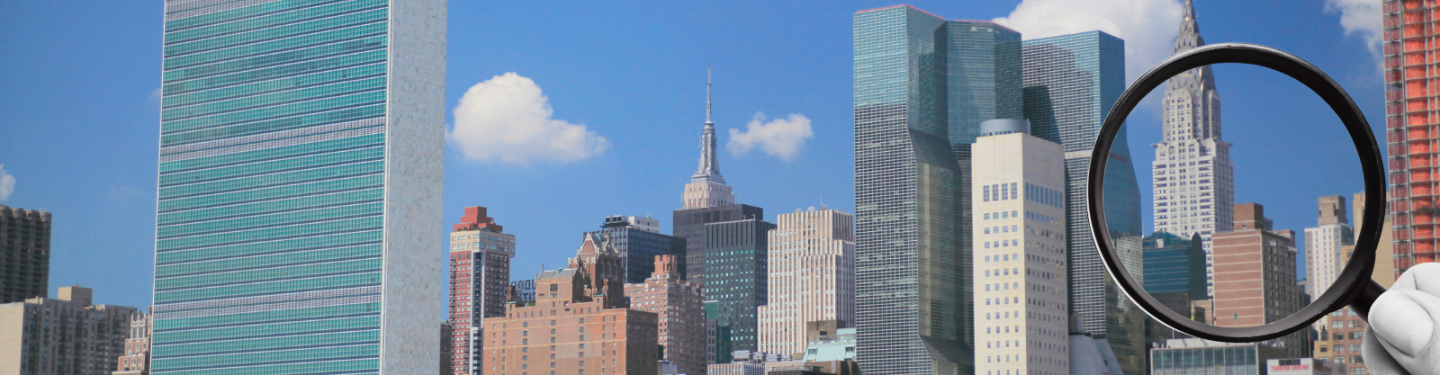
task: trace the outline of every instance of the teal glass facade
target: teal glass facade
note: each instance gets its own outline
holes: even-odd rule
[[[1174,311],[1188,316],[1190,301],[1194,299],[1206,299],[1207,288],[1205,255],[1200,237],[1196,234],[1189,238],[1179,236],[1166,232],[1156,232],[1144,238],[1143,247],[1144,276],[1143,281],[1145,291]]]
[[[1086,185],[1091,151],[1104,118],[1125,88],[1124,41],[1103,32],[1088,32],[1022,41],[1023,65],[1023,110],[1025,119],[1031,120],[1033,135],[1061,144],[1066,153],[1068,250],[1071,312],[1082,314],[1084,330],[1094,334],[1104,334],[1126,373],[1144,373],[1144,314],[1122,296],[1106,272],[1096,248],[1088,219]],[[1131,254],[1139,260],[1142,239],[1139,190],[1128,147],[1127,131],[1123,126],[1116,138],[1105,173],[1105,210],[1112,237],[1122,255]]]
[[[439,225],[438,206],[442,153],[425,149],[443,145],[442,127],[422,124],[427,119],[443,119],[444,2],[428,0],[394,6],[387,0],[166,0],[154,302],[156,311],[151,368],[154,374],[325,374],[408,373],[417,371],[381,371],[409,363],[393,355],[393,341],[408,335],[420,340],[439,333],[395,333],[416,323],[392,307],[401,301],[440,301],[438,282],[418,278],[430,268],[439,279]],[[402,228],[435,227],[434,240],[397,234]],[[439,352],[411,349],[410,353],[432,369]],[[437,13],[439,42],[419,46],[413,39],[436,36]],[[432,331],[436,314],[426,315],[422,331]],[[419,307],[410,312],[422,314],[439,308]],[[396,36],[399,28],[419,35]],[[434,265],[424,254],[434,248]],[[397,92],[396,83],[414,83]],[[412,52],[400,62],[397,53]]]
[[[758,307],[768,302],[768,234],[776,225],[757,218],[704,224],[705,273],[704,296],[715,301],[715,313],[708,316],[716,320],[717,327],[727,327],[725,342],[731,350],[758,351],[759,316]]]
[[[854,58],[856,206],[856,318],[858,359],[865,374],[944,374],[973,372],[973,312],[968,294],[972,283],[964,252],[961,215],[962,173],[951,146],[948,76],[949,24],[942,18],[910,6],[897,6],[859,11],[854,16]]]

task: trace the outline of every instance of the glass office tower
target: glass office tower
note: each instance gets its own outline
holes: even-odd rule
[[[1025,118],[1031,121],[1034,135],[1062,144],[1065,152],[1067,180],[1067,219],[1072,313],[1082,314],[1084,331],[1094,334],[1105,334],[1126,373],[1143,373],[1145,369],[1143,313],[1120,294],[1106,272],[1096,248],[1088,220],[1086,186],[1091,151],[1104,118],[1125,88],[1124,41],[1099,31],[1028,40],[1022,42],[1024,65],[1023,109]],[[1126,131],[1122,128],[1115,140],[1105,174],[1105,210],[1112,237],[1123,256],[1139,260],[1142,242],[1138,185],[1129,152]],[[1133,275],[1144,275],[1139,262],[1128,262],[1127,267]]]
[[[971,284],[970,272],[963,265],[961,214],[961,172],[949,138],[947,71],[948,28],[945,19],[907,5],[859,11],[854,16],[855,159],[856,177],[856,312],[859,360],[865,374],[952,374],[973,372],[971,301],[965,298]]]
[[[154,306],[153,374],[432,374],[439,359],[435,321],[441,314],[441,205],[444,142],[445,0],[285,0],[166,0]]]

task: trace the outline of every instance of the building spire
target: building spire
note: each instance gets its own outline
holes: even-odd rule
[[[713,110],[712,93],[712,74],[710,69],[707,65],[707,113],[701,140],[702,153],[697,173],[692,177],[692,181],[709,181],[724,184],[724,179],[720,172],[716,155],[716,144],[714,124],[711,118]]]
[[[710,68],[707,63],[707,111],[706,124],[713,124],[711,117],[713,112],[712,97],[712,73]]]
[[[1175,43],[1173,53],[1177,54],[1201,46],[1205,44],[1200,34],[1193,5],[1193,0],[1186,0],[1184,3],[1183,13],[1178,35]]]

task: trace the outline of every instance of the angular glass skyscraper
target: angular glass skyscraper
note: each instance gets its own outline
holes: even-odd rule
[[[1124,371],[1128,373],[1144,373],[1145,365],[1143,313],[1120,294],[1106,272],[1095,246],[1088,219],[1086,185],[1091,152],[1103,119],[1125,88],[1124,41],[1103,32],[1094,31],[1023,41],[1024,115],[1031,123],[1035,135],[1061,144],[1065,151],[1067,182],[1067,216],[1071,306],[1072,312],[1082,314],[1084,330],[1093,334],[1105,334]],[[1126,130],[1122,128],[1112,149],[1105,173],[1105,211],[1111,234],[1123,256],[1140,260],[1142,239],[1138,185],[1128,149]],[[1144,275],[1140,264],[1127,265],[1132,274]]]
[[[165,22],[152,360],[153,374],[432,374],[439,359],[435,321],[441,314],[441,207],[443,164],[446,0],[166,0]]]
[[[947,49],[950,30],[945,19],[907,5],[859,11],[853,16],[856,161],[856,312],[859,360],[865,374],[953,374],[973,372],[971,301],[967,297],[972,277],[962,261],[970,256],[962,251],[961,201],[961,170],[952,151],[949,130]]]

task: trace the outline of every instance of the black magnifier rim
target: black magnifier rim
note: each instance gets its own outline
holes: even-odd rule
[[[1375,253],[1380,235],[1383,219],[1386,197],[1383,159],[1371,128],[1360,110],[1343,88],[1315,66],[1295,56],[1273,48],[1245,43],[1224,43],[1199,47],[1171,57],[1143,74],[1122,94],[1105,119],[1092,152],[1087,187],[1088,213],[1096,243],[1105,266],[1118,285],[1141,309],[1170,328],[1204,339],[1226,342],[1254,342],[1272,339],[1300,330],[1329,313],[1346,306],[1364,291],[1374,267]],[[1175,75],[1190,69],[1219,63],[1238,63],[1265,67],[1287,75],[1308,87],[1322,98],[1337,114],[1349,133],[1361,162],[1366,193],[1363,223],[1372,223],[1361,228],[1353,256],[1330,288],[1296,313],[1266,325],[1247,327],[1218,327],[1191,320],[1172,311],[1148,294],[1125,269],[1111,239],[1103,208],[1104,172],[1113,141],[1130,113],[1148,93]]]

